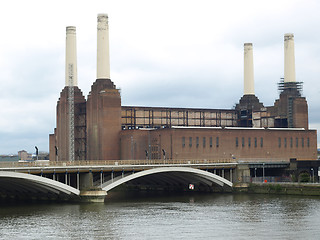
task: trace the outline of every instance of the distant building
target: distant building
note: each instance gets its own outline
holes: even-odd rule
[[[19,160],[26,161],[31,161],[32,159],[32,154],[28,153],[26,152],[28,151],[22,150],[20,151],[18,151]]]

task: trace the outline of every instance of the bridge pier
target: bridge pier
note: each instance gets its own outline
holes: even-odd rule
[[[238,180],[237,178],[235,182],[241,183],[242,182],[248,182],[246,181],[249,177],[250,179],[250,172],[249,165],[247,164],[239,164],[237,167],[237,174]]]
[[[93,176],[92,171],[87,172],[89,173],[82,173],[80,178],[79,173],[77,173],[77,178],[81,181],[78,181],[77,185],[79,186],[80,190],[80,196],[81,202],[85,202],[98,203],[98,202],[103,203],[107,194],[107,192],[106,191],[101,189],[101,183],[99,187],[94,186],[93,181]],[[103,176],[100,172],[100,178]]]
[[[81,202],[100,203],[104,203],[105,198],[107,194],[107,192],[101,189],[101,188],[99,189],[93,189],[80,191],[80,194]]]

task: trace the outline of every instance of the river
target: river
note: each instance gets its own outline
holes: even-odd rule
[[[320,197],[312,197],[263,195],[229,194],[185,194],[181,196],[140,194],[136,195],[120,195],[114,194],[103,204],[39,203],[20,204],[16,203],[0,203],[0,239],[132,239],[262,239],[319,239],[320,233]]]

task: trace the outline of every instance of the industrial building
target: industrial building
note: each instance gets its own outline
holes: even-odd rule
[[[162,159],[168,161],[182,159],[196,159],[216,161],[241,161],[254,162],[258,160],[278,161],[294,159],[301,160],[317,160],[317,131],[308,129],[308,107],[306,98],[302,96],[302,83],[295,80],[294,34],[284,34],[284,77],[279,83],[280,96],[275,101],[273,106],[264,106],[255,94],[254,87],[253,48],[251,43],[244,43],[244,91],[243,95],[234,109],[205,109],[185,108],[122,106],[120,91],[111,80],[110,73],[109,54],[108,15],[99,13],[97,31],[97,78],[91,86],[91,90],[86,100],[77,84],[76,27],[66,27],[66,82],[57,104],[57,114],[56,127],[50,137],[50,161],[99,160],[143,159],[153,160]]]

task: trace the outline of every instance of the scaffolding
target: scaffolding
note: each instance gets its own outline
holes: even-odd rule
[[[122,106],[122,129],[154,128],[169,128],[174,126],[195,127],[214,127],[237,126],[237,120],[238,118],[236,110],[205,109],[177,108],[146,107],[136,107]]]
[[[73,64],[69,64],[68,67],[68,100],[69,120],[69,161],[74,161],[75,159],[75,151],[74,124],[74,88],[73,68]]]
[[[292,96],[297,97],[301,97],[302,93],[302,88],[303,82],[284,82],[284,78],[280,78],[280,82],[278,84],[278,89],[280,93],[285,92],[291,93]]]

